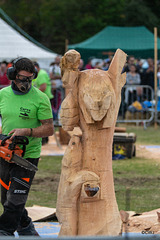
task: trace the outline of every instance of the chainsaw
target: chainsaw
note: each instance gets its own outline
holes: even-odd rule
[[[14,163],[18,165],[31,171],[37,171],[38,169],[36,166],[25,159],[23,157],[25,153],[26,149],[26,145],[30,144],[29,143],[29,141],[27,137],[23,136],[16,136],[11,140],[10,141],[10,136],[5,136],[7,135],[0,134],[0,157],[2,158],[10,163]],[[22,146],[22,150],[19,146],[17,145],[21,145]]]

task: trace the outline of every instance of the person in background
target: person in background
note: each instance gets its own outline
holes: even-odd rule
[[[129,55],[131,56],[128,56],[126,65],[124,67],[123,72],[129,72],[130,70],[130,66],[136,63],[135,57],[133,55]]]
[[[127,72],[126,77],[126,84],[129,85],[137,85],[141,83],[140,74],[138,73],[136,73],[136,68],[135,64],[131,64],[129,70],[129,72]]]
[[[83,71],[84,69],[84,63],[83,59],[80,59],[80,63],[78,68],[79,68],[80,71]]]
[[[106,58],[103,62],[103,68],[101,68],[105,71],[107,71],[109,68],[111,61],[111,59],[109,57],[107,60]]]
[[[52,135],[54,131],[52,113],[49,100],[47,96],[36,88],[32,86],[32,80],[35,78],[36,74],[35,68],[31,60],[27,58],[17,58],[13,63],[13,67],[8,68],[7,73],[8,78],[11,80],[11,85],[0,90],[0,112],[2,116],[2,134],[10,136],[10,141],[16,136],[26,136],[30,142],[26,147],[25,155],[22,157],[37,166],[39,161],[41,150],[41,138]],[[27,235],[38,236],[31,218],[29,216],[25,206],[29,192],[35,173],[20,166],[6,161],[2,158],[0,158],[0,172],[1,194],[1,200],[4,210],[0,218],[0,236],[14,236],[14,232],[17,230],[19,236],[23,236]]]
[[[51,102],[53,114],[53,119],[56,120],[58,119],[58,114],[61,103],[65,96],[65,91],[62,85],[61,74],[60,62],[61,58],[60,56],[57,56],[54,61],[54,63],[50,68],[50,73],[49,73],[51,81],[52,87],[52,93],[54,96],[54,97]]]
[[[7,63],[8,62],[4,61],[0,63],[0,89],[1,89],[6,86],[10,85],[11,82],[10,81],[7,77]]]
[[[50,100],[53,98],[53,95],[51,91],[51,82],[48,74],[45,70],[40,68],[39,64],[36,62],[34,62],[34,65],[37,70],[38,74],[37,78],[35,79],[33,83],[35,87],[39,88],[38,89],[46,94]]]
[[[93,57],[90,57],[88,60],[87,64],[85,65],[85,69],[94,69],[93,65],[92,64]]]
[[[136,87],[135,87],[131,85],[140,85],[141,81],[140,74],[136,72],[136,68],[135,64],[131,64],[129,70],[129,72],[127,72],[126,77],[126,85],[127,87],[125,93],[125,100],[126,104],[130,105],[131,104],[137,99],[137,92]],[[137,91],[140,92],[140,91],[141,90]],[[129,86],[130,84],[131,86]]]
[[[7,66],[7,70],[9,67],[12,67],[14,59],[12,60],[9,62],[8,62]]]
[[[148,65],[147,70],[146,68],[143,72],[142,79],[142,84],[144,85],[148,85],[152,87],[154,90],[154,60],[150,58],[148,58],[147,61]]]
[[[143,72],[143,66],[142,68],[143,64],[143,61],[144,63],[143,59],[139,58],[137,58],[136,61],[136,72],[140,74],[141,77],[141,73]]]
[[[143,73],[141,75],[141,85],[145,85],[150,86],[153,90],[154,92],[154,60],[152,58],[148,58],[147,60],[148,66],[146,69],[144,69]],[[152,97],[151,91],[148,91],[146,88],[145,91],[146,98],[148,101],[153,100]]]
[[[50,68],[49,74],[52,84],[53,87],[57,88],[62,86],[61,75],[60,63],[61,57],[59,56],[58,55],[55,59],[54,64],[52,64],[52,66]]]
[[[34,62],[34,65],[37,70],[38,74],[37,78],[33,81],[33,85],[39,89],[41,91],[45,93],[48,97],[50,101],[50,104],[53,98],[53,95],[51,89],[51,82],[48,74],[45,70],[40,68],[39,64],[36,62]],[[47,143],[48,143],[48,137],[44,137],[46,138],[42,138],[42,143],[43,145]]]
[[[103,62],[101,62],[97,61],[94,66],[95,69],[102,69],[103,65]]]
[[[54,60],[53,62],[50,63],[49,68],[49,76],[51,72],[53,68],[53,67],[55,64]]]

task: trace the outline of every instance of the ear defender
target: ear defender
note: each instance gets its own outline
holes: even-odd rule
[[[7,71],[7,76],[9,80],[15,80],[16,78],[17,73],[15,65],[19,60],[23,59],[23,57],[20,57],[16,59],[13,61],[13,66],[8,68]]]
[[[16,71],[15,67],[11,67],[7,69],[7,78],[10,80],[15,80],[16,76]]]
[[[15,66],[18,61],[26,58],[23,57],[20,57],[16,59],[13,61],[13,66],[8,68],[7,71],[7,76],[9,80],[15,80],[16,79],[17,71]],[[35,75],[34,79],[37,78],[38,74],[38,72],[36,68],[35,67],[34,75]]]

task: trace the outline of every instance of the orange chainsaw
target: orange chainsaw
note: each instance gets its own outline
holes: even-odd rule
[[[27,137],[23,136],[16,136],[12,139],[14,140],[10,140],[10,136],[5,136],[7,135],[0,134],[0,157],[2,158],[10,163],[14,163],[18,165],[31,171],[37,171],[38,169],[36,166],[25,159],[23,157],[25,153],[26,149],[26,145],[28,145],[29,141]],[[22,149],[19,147],[22,146]],[[21,146],[18,146],[19,145]]]

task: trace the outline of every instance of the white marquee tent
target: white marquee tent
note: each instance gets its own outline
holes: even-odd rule
[[[10,61],[20,56],[29,58],[34,61],[37,61],[40,65],[41,68],[45,68],[47,70],[49,67],[50,63],[54,61],[54,60],[57,55],[56,53],[48,51],[38,46],[30,41],[5,22],[5,21],[0,18],[0,61],[7,60],[5,61]]]

